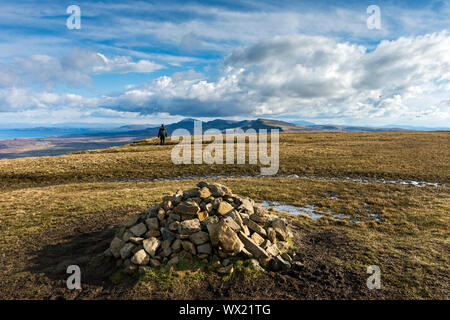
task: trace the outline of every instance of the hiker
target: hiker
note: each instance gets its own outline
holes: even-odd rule
[[[160,128],[158,133],[158,137],[160,140],[160,145],[164,145],[165,143],[165,139],[167,136],[167,132],[164,126],[164,124],[162,124]]]

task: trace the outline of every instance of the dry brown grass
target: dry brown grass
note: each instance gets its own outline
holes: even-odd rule
[[[369,265],[376,264],[382,268],[382,286],[387,298],[419,299],[430,298],[448,299],[450,284],[450,243],[449,239],[450,221],[450,190],[449,186],[433,187],[419,187],[310,178],[267,177],[263,178],[232,178],[210,179],[230,186],[235,193],[251,197],[259,201],[266,200],[293,204],[298,206],[313,205],[326,215],[317,221],[304,216],[284,215],[294,220],[306,230],[332,231],[346,236],[361,245],[348,256],[334,258],[333,264],[361,272]],[[0,194],[0,239],[1,267],[7,263],[14,271],[15,255],[27,241],[37,235],[50,234],[56,230],[70,230],[78,219],[92,220],[114,208],[129,207],[128,216],[160,201],[163,195],[193,186],[198,180],[143,182],[98,182],[102,180],[117,180],[181,176],[200,176],[210,174],[231,174],[236,175],[259,174],[259,167],[246,165],[238,166],[172,165],[170,161],[171,146],[159,147],[153,139],[126,146],[55,157],[32,158],[0,161],[0,173],[2,190]],[[446,183],[450,182],[450,167],[449,133],[297,133],[281,135],[280,158],[280,173],[313,174],[324,176],[382,177],[434,181]],[[346,219],[333,218],[330,212],[347,215]],[[376,214],[381,221],[374,221],[371,214]],[[353,218],[360,222],[352,223]]]
[[[285,133],[280,135],[280,168],[278,174],[317,175],[321,176],[379,178],[417,180],[446,183],[450,182],[450,132],[395,132],[373,133],[321,133]],[[261,172],[259,165],[173,165],[170,156],[173,145],[159,146],[155,138],[129,145],[52,157],[28,158],[8,160],[0,160],[0,188],[10,188],[78,182],[110,181],[132,179],[147,179],[182,176],[227,175],[243,176],[248,175],[257,175]]]
[[[373,263],[382,267],[384,288],[390,297],[405,298],[447,298],[449,283],[449,243],[448,239],[450,202],[449,188],[424,188],[366,183],[316,180],[296,178],[229,178],[214,180],[230,186],[235,193],[249,196],[257,200],[274,200],[299,206],[314,205],[320,210],[348,214],[362,222],[352,223],[347,219],[336,219],[329,214],[316,221],[306,216],[284,215],[309,229],[334,230],[346,235],[361,244],[361,249],[349,257],[336,259],[334,263],[360,272]],[[0,202],[0,248],[3,254],[9,256],[21,247],[24,242],[36,235],[64,228],[70,229],[80,217],[87,219],[115,207],[134,207],[128,214],[134,214],[160,201],[163,195],[193,186],[197,180],[130,183],[83,183],[5,191]],[[378,214],[381,220],[377,222],[370,217],[371,212]],[[337,196],[332,200],[330,194]]]

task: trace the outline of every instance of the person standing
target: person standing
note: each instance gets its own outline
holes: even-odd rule
[[[158,137],[160,140],[160,145],[164,145],[165,143],[165,139],[167,136],[167,132],[164,126],[164,124],[162,124],[160,128],[158,133]]]

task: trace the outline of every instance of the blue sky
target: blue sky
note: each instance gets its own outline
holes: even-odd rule
[[[106,124],[145,123],[155,124],[177,121],[185,117],[244,119],[263,117],[290,120],[306,120],[319,123],[370,125],[404,124],[426,126],[445,126],[450,122],[450,1],[317,1],[106,1],[102,2],[78,1],[0,1],[0,126],[10,126],[14,124],[51,125],[68,122]],[[77,4],[81,10],[81,29],[68,30],[66,7]],[[368,5],[379,6],[381,22],[381,29],[368,29]]]

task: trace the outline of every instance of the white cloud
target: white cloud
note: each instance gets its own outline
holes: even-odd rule
[[[20,111],[32,109],[36,109],[40,110],[45,109],[57,109],[67,107],[88,108],[97,106],[99,102],[98,98],[85,98],[79,95],[69,93],[65,94],[58,94],[46,91],[42,92],[37,92],[24,88],[11,87],[9,88],[0,89],[0,112],[7,112]]]
[[[327,37],[298,35],[278,37],[236,50],[225,59],[223,69],[218,79],[210,80],[199,77],[162,77],[142,87],[127,91],[122,95],[107,98],[104,105],[119,110],[129,110],[145,114],[159,111],[190,116],[215,116],[295,114],[300,117],[315,118],[348,118],[367,119],[405,117],[416,117],[427,112],[429,105],[414,106],[410,101],[445,91],[449,84],[450,76],[450,36],[445,32],[381,42],[374,51],[369,51],[363,46],[337,41]]]
[[[25,99],[18,91],[0,92],[0,100],[3,110],[24,109],[32,106],[46,108],[54,106],[87,106],[145,115],[164,113],[175,116],[216,117],[244,117],[269,115],[278,116],[294,116],[298,118],[371,121],[387,121],[423,119],[429,121],[444,121],[450,117],[448,89],[450,84],[450,36],[446,31],[417,37],[403,37],[396,40],[382,42],[372,51],[363,46],[339,41],[329,37],[300,35],[280,36],[235,50],[225,59],[218,75],[213,78],[191,71],[161,77],[141,86],[129,86],[122,94],[86,99],[78,96],[43,94],[29,94],[30,99]],[[105,64],[91,63],[94,59],[70,59],[71,69],[95,70],[99,67],[102,72],[122,70],[123,65],[128,66],[129,60],[114,60],[94,53]],[[45,57],[34,57],[41,60],[39,68],[49,68],[55,61]],[[132,68],[147,68],[135,63]],[[440,97],[441,103],[437,103],[436,97]]]
[[[119,74],[130,73],[150,73],[165,67],[148,60],[142,59],[136,62],[132,60],[130,56],[117,56],[112,58],[108,58],[102,54],[91,50],[81,49],[76,47],[71,50],[70,55],[59,58],[47,55],[37,54],[26,57],[20,57],[16,58],[9,64],[0,65],[0,87],[14,86],[20,81],[16,80],[20,78],[22,83],[28,80],[29,84],[43,84],[49,89],[58,83],[63,83],[74,86],[79,86],[91,83],[91,76],[96,74],[113,73]]]

